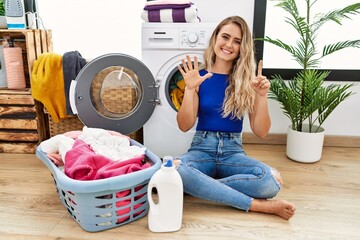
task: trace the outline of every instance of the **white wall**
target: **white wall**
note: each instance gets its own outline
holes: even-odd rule
[[[52,29],[54,52],[62,54],[68,51],[78,50],[84,58],[91,59],[103,54],[115,52],[128,54],[141,60],[141,25],[142,21],[140,15],[146,0],[125,1],[123,0],[65,0],[59,1],[37,0],[39,12],[44,24],[45,28]],[[352,90],[358,93],[340,105],[324,124],[328,135],[339,135],[360,136],[360,83]],[[237,14],[242,16],[248,20],[249,25],[252,25],[253,0],[225,0],[219,1],[195,0],[193,1],[198,7],[199,11],[199,15],[204,22],[217,22],[227,16]],[[271,133],[285,133],[290,122],[282,113],[277,102],[270,101],[270,110],[272,121]],[[247,121],[245,121],[245,131],[250,131]],[[354,54],[352,61],[360,61],[356,58],[358,54]]]
[[[86,59],[91,59],[103,54],[113,52],[119,52],[131,55],[140,59],[141,53],[141,12],[147,0],[136,0],[132,1],[116,0],[65,0],[59,1],[37,0],[39,12],[44,24],[44,28],[51,29],[53,33],[53,37],[54,51],[61,54],[67,51],[78,50]],[[191,1],[198,7],[199,16],[203,22],[217,22],[230,15],[237,14],[243,16],[252,27],[253,10],[254,0],[243,0],[244,7],[235,8],[234,4],[239,5],[238,0],[222,0],[222,11],[218,12],[218,5],[216,1],[200,0]],[[217,12],[209,11],[209,9],[217,10]]]
[[[144,0],[127,1],[121,0],[63,0],[59,1],[37,0],[39,13],[43,21],[45,28],[52,29],[54,52],[62,54],[68,51],[78,50],[84,58],[91,59],[106,53],[115,53],[113,52],[128,54],[140,59],[141,57],[141,25],[142,21],[140,17],[141,11],[146,1]]]

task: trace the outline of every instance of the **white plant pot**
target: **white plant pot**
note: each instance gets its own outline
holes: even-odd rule
[[[324,139],[325,132],[323,128],[320,127],[319,131],[315,133],[313,132],[309,133],[309,127],[306,123],[303,126],[303,132],[299,132],[292,129],[290,124],[288,129],[287,138],[286,155],[291,159],[298,162],[307,163],[313,163],[318,161],[321,159]],[[315,130],[317,127],[315,125]]]

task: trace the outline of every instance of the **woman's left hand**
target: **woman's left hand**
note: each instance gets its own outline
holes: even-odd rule
[[[264,76],[262,74],[263,61],[261,60],[260,59],[258,66],[257,74],[256,78],[252,81],[252,86],[256,93],[261,96],[265,96],[268,92],[270,88],[270,81]]]

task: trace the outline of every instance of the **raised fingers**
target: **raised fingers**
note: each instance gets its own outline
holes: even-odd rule
[[[186,54],[187,64],[188,69],[192,70],[193,68],[192,62],[190,57],[191,56],[187,55]]]
[[[194,70],[198,71],[198,61],[196,56],[194,56]]]
[[[182,59],[181,62],[182,62],[182,66],[185,71],[185,72],[189,71],[189,69],[184,59]]]
[[[181,74],[184,75],[185,73],[183,69],[180,65],[178,65],[178,69]]]
[[[194,70],[198,71],[198,61],[196,56],[194,56],[194,64],[191,60],[190,56],[188,55],[186,55],[186,59],[181,59],[182,65],[183,66],[179,65],[178,64],[178,68],[181,73],[184,73],[189,71]]]

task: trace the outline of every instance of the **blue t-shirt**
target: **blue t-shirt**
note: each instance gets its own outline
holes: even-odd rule
[[[198,123],[196,129],[201,131],[226,132],[241,132],[243,128],[243,118],[239,119],[237,118],[231,119],[231,116],[225,117],[227,118],[222,117],[222,106],[224,99],[225,95],[225,91],[228,85],[228,80],[227,82],[228,74],[221,74],[213,73],[213,76],[207,79],[200,85],[198,94],[199,96]],[[202,77],[204,75],[208,72],[205,70],[200,70],[199,72]]]

